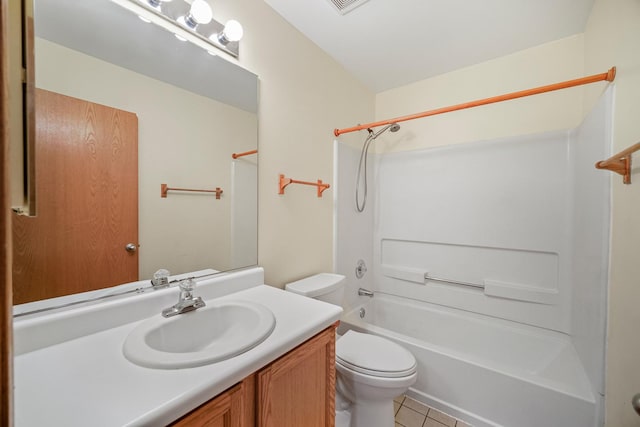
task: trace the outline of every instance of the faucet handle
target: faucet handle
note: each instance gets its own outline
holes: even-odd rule
[[[151,282],[154,288],[161,288],[168,287],[169,285],[169,279],[170,273],[168,270],[164,269],[160,269],[154,273],[153,278]]]
[[[188,278],[180,281],[179,284],[180,289],[186,292],[191,292],[194,288],[196,286],[196,282],[192,278]]]

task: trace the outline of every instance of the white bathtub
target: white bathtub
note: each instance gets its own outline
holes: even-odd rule
[[[377,293],[369,302],[346,313],[342,319],[341,330],[352,329],[386,337],[404,346],[414,354],[418,363],[418,380],[408,393],[434,407],[477,426],[534,427],[596,427],[596,404],[589,381],[569,337],[564,334],[507,321],[399,297]],[[359,315],[362,308],[366,311],[363,319]]]

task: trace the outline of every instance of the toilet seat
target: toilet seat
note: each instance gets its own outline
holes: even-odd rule
[[[356,332],[349,329],[336,343],[336,362],[346,368],[364,375],[385,378],[399,378],[413,375],[416,371],[417,367],[415,358],[408,350],[393,342],[378,336]]]

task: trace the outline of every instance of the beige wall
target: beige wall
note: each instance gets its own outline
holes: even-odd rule
[[[281,287],[286,283],[314,273],[332,271],[332,241],[333,189],[325,190],[323,198],[317,198],[315,188],[291,184],[284,195],[278,195],[278,174],[282,173],[295,179],[313,181],[320,179],[333,185],[333,129],[373,120],[374,95],[332,59],[274,12],[266,3],[260,0],[217,0],[214,5],[215,18],[223,22],[234,17],[241,22],[245,30],[240,50],[240,64],[258,75],[260,80],[259,126],[259,264],[265,268],[266,283]]]
[[[545,85],[583,76],[583,35],[576,35],[559,40],[381,93],[376,96],[376,120],[388,119],[507,93]],[[402,131],[382,139],[377,146],[378,151],[397,151],[518,135],[576,127],[582,116],[582,92],[579,87],[566,90],[498,103],[402,123]]]
[[[640,318],[640,177],[637,165],[632,176],[632,185],[624,185],[619,175],[615,175],[613,181],[613,205],[608,336],[607,350],[605,398],[606,404],[606,427],[640,427],[640,418],[631,408],[631,397],[640,391],[640,336],[638,329]],[[585,72],[590,73],[615,65],[618,72],[615,82],[616,89],[614,111],[614,152],[620,151],[640,140],[640,0],[596,0],[585,33]],[[589,88],[586,93],[585,110],[589,109],[600,92],[597,88]],[[640,154],[636,154],[634,161],[638,164]]]

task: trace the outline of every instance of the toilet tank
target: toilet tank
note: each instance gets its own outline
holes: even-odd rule
[[[323,273],[312,276],[288,284],[284,287],[288,291],[336,305],[341,306],[342,304],[346,279],[343,275],[327,273]]]

